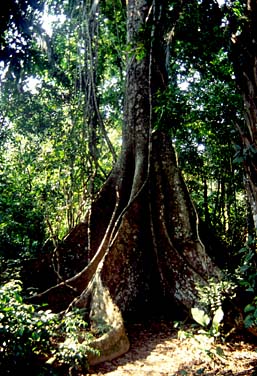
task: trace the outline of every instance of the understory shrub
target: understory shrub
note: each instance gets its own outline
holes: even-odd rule
[[[77,311],[68,313],[62,316],[51,312],[40,307],[25,303],[22,296],[22,283],[18,280],[13,280],[0,287],[0,364],[6,375],[20,375],[22,371],[29,370],[30,374],[37,375],[46,375],[73,374],[78,370],[83,370],[87,369],[87,355],[91,352],[97,352],[90,345],[90,340],[92,340],[92,336],[86,328],[86,323],[83,318],[81,312]]]
[[[224,357],[223,349],[218,344],[219,342],[224,340],[224,334],[222,328],[224,316],[223,305],[226,299],[233,299],[235,296],[236,284],[224,276],[224,278],[219,281],[213,279],[209,279],[207,285],[197,285],[196,288],[198,292],[199,300],[198,306],[191,309],[192,317],[196,323],[200,325],[200,328],[193,328],[189,331],[179,330],[178,337],[181,339],[191,338],[197,349],[204,355],[206,355],[215,361]]]
[[[239,286],[243,289],[244,293],[248,298],[248,301],[244,308],[244,324],[246,328],[257,328],[257,269],[256,238],[249,238],[244,247],[240,249],[239,253],[241,257],[241,261],[240,265],[237,270],[236,276]]]

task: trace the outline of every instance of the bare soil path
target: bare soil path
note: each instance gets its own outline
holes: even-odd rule
[[[128,329],[128,333],[131,344],[130,350],[124,355],[119,358],[109,362],[105,362],[99,365],[94,367],[89,371],[88,375],[93,376],[126,376],[196,376],[200,375],[209,376],[216,376],[220,375],[233,376],[257,376],[257,341],[253,342],[238,336],[229,342],[213,346],[214,351],[218,345],[223,356],[216,356],[212,359],[210,356],[206,355],[205,349],[193,338],[178,339],[178,331],[174,329],[172,323],[161,322],[149,325],[135,324]],[[207,344],[206,350],[210,344]]]

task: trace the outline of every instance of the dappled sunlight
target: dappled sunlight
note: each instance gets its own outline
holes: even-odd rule
[[[91,376],[103,375],[114,376],[130,375],[139,376],[178,376],[182,375],[187,376],[203,375],[207,376],[230,375],[238,376],[241,375],[251,375],[254,369],[257,365],[257,360],[256,345],[242,341],[240,337],[230,342],[218,345],[223,349],[224,357],[211,358],[204,350],[199,343],[194,337],[181,339],[178,338],[178,332],[173,329],[173,323],[160,323],[162,324],[151,323],[151,326],[134,325],[130,330],[131,349],[127,354],[111,362],[106,362],[90,371]]]

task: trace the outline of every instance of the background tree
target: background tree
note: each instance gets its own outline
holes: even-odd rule
[[[256,52],[256,40],[257,32],[255,20],[257,13],[256,1],[240,2],[233,2],[228,9],[228,16],[230,28],[231,43],[230,56],[233,63],[237,84],[243,99],[245,118],[244,122],[237,123],[237,127],[241,137],[241,146],[242,144],[241,155],[244,162],[246,181],[246,185],[248,198],[250,202],[255,229],[257,225],[256,204],[257,195],[256,197],[256,92],[257,88],[256,75],[256,63],[257,59]]]
[[[54,243],[68,232],[84,214],[95,193],[107,176],[116,157],[116,152],[108,137],[114,140],[119,137],[120,109],[115,107],[121,97],[118,88],[115,95],[110,84],[99,83],[102,103],[99,103],[93,69],[93,49],[97,50],[97,46],[90,45],[91,56],[88,47],[84,48],[85,40],[89,40],[90,34],[87,28],[90,20],[84,20],[79,30],[69,15],[72,9],[66,8],[62,10],[52,31],[42,31],[41,35],[34,34],[34,44],[27,61],[22,63],[22,77],[16,75],[16,71],[10,63],[10,56],[3,58],[3,66],[1,84],[2,142],[3,161],[1,174],[3,191],[1,212],[2,216],[2,254],[8,257],[14,257],[11,249],[16,248],[16,256],[30,253],[34,255],[40,251],[48,238]],[[26,204],[22,205],[23,214],[17,223],[15,202],[13,196],[21,197],[20,184],[24,187],[25,192],[30,192],[29,198],[30,204],[26,211]],[[41,234],[40,242],[35,241],[23,233],[31,232],[32,223],[40,223],[41,230],[37,229],[34,233]],[[17,171],[21,174],[19,183],[15,182],[13,193],[10,188],[10,178],[16,182]],[[97,42],[104,44],[106,40],[105,30]],[[35,19],[30,18],[30,22],[38,22],[43,16],[37,13]],[[75,17],[79,17],[86,12],[79,8]],[[30,185],[28,190],[25,181],[29,172]],[[37,209],[31,209],[31,202],[36,202]],[[22,160],[22,166],[17,167],[17,160]],[[15,177],[10,177],[10,169],[15,172]],[[12,33],[13,24],[7,32]],[[64,49],[69,50],[68,54],[63,54]],[[102,121],[98,128],[96,120]],[[52,4],[55,12],[57,4]],[[108,99],[108,109],[104,104]],[[51,6],[48,11],[51,18]],[[16,78],[10,80],[10,74]],[[23,203],[20,197],[19,206]],[[35,54],[38,58],[35,62]],[[36,220],[39,215],[40,221]]]

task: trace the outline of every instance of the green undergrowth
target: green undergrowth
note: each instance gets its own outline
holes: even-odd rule
[[[5,370],[5,374],[13,376],[21,373],[27,371],[35,376],[44,375],[75,375],[79,372],[85,372],[88,368],[88,363],[87,359],[89,353],[96,353],[98,352],[89,345],[93,338],[92,333],[88,330],[87,323],[84,319],[84,311],[76,309],[64,314],[56,314],[45,307],[25,303],[22,294],[22,283],[18,280],[13,280],[6,283],[0,287],[0,360],[1,368]]]

